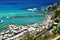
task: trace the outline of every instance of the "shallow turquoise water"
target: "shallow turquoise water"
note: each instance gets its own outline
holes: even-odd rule
[[[36,14],[47,14],[44,12],[40,11],[38,12],[25,10],[7,10],[3,11],[5,10],[2,11],[1,9],[0,14],[0,19],[4,21],[5,22],[0,23],[0,31],[4,30],[5,26],[11,24],[12,22],[17,25],[22,25],[26,26],[28,24],[40,23],[46,18],[42,16],[38,17],[33,17],[21,18],[8,18],[7,20],[6,16],[23,16]]]

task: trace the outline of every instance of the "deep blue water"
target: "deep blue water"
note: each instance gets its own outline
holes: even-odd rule
[[[30,7],[37,7],[40,8],[38,7],[49,5],[55,3],[55,2],[59,2],[60,0],[0,0],[0,8],[3,9],[20,9]]]
[[[23,15],[27,15],[40,14],[44,14],[44,12],[39,11],[41,12],[34,12],[26,10],[28,8],[38,8],[45,9],[47,7],[45,6],[51,5],[57,2],[60,2],[60,0],[0,0],[0,20],[4,20],[4,22],[2,23],[0,23],[0,31],[4,30],[4,27],[7,25],[12,23],[12,20],[15,24],[20,25],[24,25],[38,23],[42,22],[45,18],[45,17],[40,16],[42,17],[36,17],[22,18],[16,18],[12,19],[12,18],[7,19],[6,16],[18,16],[19,14],[19,16]]]

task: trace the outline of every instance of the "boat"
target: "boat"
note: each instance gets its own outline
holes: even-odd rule
[[[33,11],[38,11],[37,8],[31,8],[33,9],[28,9],[26,10]]]
[[[33,9],[32,9],[28,9],[26,10],[33,11]]]
[[[7,16],[6,18],[11,18]]]

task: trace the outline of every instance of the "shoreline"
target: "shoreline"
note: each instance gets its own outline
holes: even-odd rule
[[[8,25],[8,27],[6,31],[5,30],[1,32],[0,37],[2,37],[2,38],[7,40],[14,39],[23,35],[28,31],[31,32],[31,35],[33,30],[33,32],[36,31],[38,32],[41,31],[46,28],[47,30],[49,23],[49,22],[53,22],[51,20],[51,15],[47,15],[45,20],[41,23],[37,24],[39,23],[36,23],[31,25],[27,24],[27,26],[20,26],[16,27],[18,26],[11,24],[12,25]],[[39,29],[38,30],[38,28],[39,28]],[[8,29],[9,29],[9,30],[8,31]],[[20,33],[21,33],[21,34],[20,35]],[[8,35],[7,36],[7,34],[8,34]],[[17,35],[18,35],[18,36],[17,37]]]
[[[47,18],[44,19],[40,24],[43,23],[44,20],[46,20]],[[36,23],[30,24],[30,25],[33,25],[36,24]],[[6,17],[8,20],[10,17]],[[11,18],[16,18],[12,16]],[[13,21],[12,23],[14,23]],[[22,24],[21,26],[23,26]],[[45,12],[45,11],[44,11]],[[46,15],[47,15],[47,14]],[[19,16],[18,16],[19,17]],[[37,23],[38,24],[38,23]],[[10,24],[9,24],[10,25]],[[28,24],[29,25],[29,24]],[[7,25],[6,25],[7,26]],[[18,25],[17,25],[18,26]],[[20,26],[20,25],[19,25]],[[27,26],[27,25],[26,25]]]
[[[16,27],[17,26],[12,24],[7,27],[12,27],[15,28],[15,27],[18,28],[21,27],[23,30],[22,31],[23,32],[23,30],[26,30],[26,31],[24,31],[24,33],[22,35],[27,32],[27,30],[30,31],[34,30],[34,31],[39,31],[40,30],[40,31],[43,30],[44,28],[49,28],[47,27],[48,26],[48,22],[49,22],[50,18],[48,17],[49,18],[43,21],[41,24],[38,24],[37,23],[32,25],[27,25],[27,26],[19,26],[19,27]],[[14,32],[14,33],[18,33],[21,32],[21,31],[18,32],[18,31],[14,31],[12,33]],[[42,29],[38,29],[38,28],[41,28],[39,26],[42,26]],[[11,29],[11,32],[12,30],[15,30],[11,28],[8,28],[8,29]],[[1,35],[1,34],[5,34],[3,32],[0,34]],[[44,27],[44,24],[46,27]],[[10,39],[10,36],[9,39]],[[8,32],[8,30],[7,31]],[[17,37],[19,37],[17,36]],[[46,22],[46,23],[45,22]],[[45,23],[45,24],[44,23]],[[21,30],[21,29],[20,29]],[[20,35],[21,36],[21,35]]]

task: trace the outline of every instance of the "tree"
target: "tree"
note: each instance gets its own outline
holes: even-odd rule
[[[60,9],[59,11],[55,11],[55,17],[60,17]]]
[[[60,34],[60,25],[59,25],[52,31],[54,35],[59,34]]]

